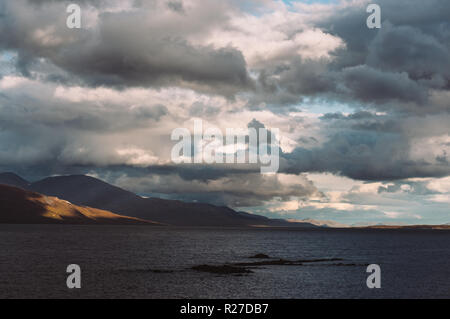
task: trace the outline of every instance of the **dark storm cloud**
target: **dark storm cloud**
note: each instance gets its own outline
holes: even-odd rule
[[[152,25],[146,10],[124,11],[104,13],[100,14],[97,29],[69,30],[65,25],[65,3],[58,2],[35,8],[22,1],[6,1],[3,7],[5,14],[0,21],[0,32],[4,35],[0,40],[0,48],[18,51],[17,69],[29,77],[32,64],[39,58],[43,58],[63,70],[82,79],[87,85],[96,86],[102,85],[120,87],[137,86],[141,87],[152,86],[184,86],[203,91],[230,96],[245,88],[250,88],[252,84],[247,72],[245,60],[241,52],[231,47],[226,47],[217,49],[207,46],[194,46],[184,39],[184,28],[175,25],[168,28]],[[33,13],[32,21],[23,21]],[[179,23],[189,23],[188,19]],[[99,1],[97,5],[105,4]]]
[[[108,175],[113,182],[125,188],[133,190],[143,195],[164,194],[175,198],[189,201],[198,200],[217,205],[223,205],[235,207],[246,207],[263,205],[266,202],[276,198],[277,199],[288,200],[292,197],[308,197],[312,195],[320,196],[320,194],[314,185],[303,176],[298,176],[295,183],[284,183],[279,179],[277,175],[263,175],[258,172],[250,173],[243,171],[232,170],[228,172],[224,177],[207,180],[202,180],[198,178],[185,180],[178,174],[169,174],[164,176],[164,183],[161,183],[156,173],[134,175],[128,174],[117,175],[112,178],[110,174]]]
[[[291,62],[291,66],[285,71],[281,73],[282,76],[278,84],[282,87],[287,89],[291,93],[298,95],[311,95],[333,91],[335,90],[336,85],[331,76],[327,73],[325,61],[305,61],[299,58],[297,58]]]
[[[448,45],[441,43],[444,38],[439,38],[433,35],[427,34],[420,29],[409,26],[394,26],[387,21],[384,25],[370,45],[367,61],[368,65],[384,70],[398,72],[406,72],[413,79],[428,78],[439,75],[448,79],[450,75],[450,57]]]
[[[320,119],[325,122],[328,128],[332,127],[337,130],[352,129],[358,131],[368,131],[386,133],[388,132],[393,133],[401,133],[401,128],[395,117],[378,115],[365,111],[360,111],[346,115],[339,113],[330,113],[324,114]]]
[[[421,137],[424,130],[430,137],[448,134],[447,116],[440,121],[435,118],[428,122],[419,118],[409,118],[399,119],[394,115],[377,115],[369,113],[363,111],[348,115],[338,113],[326,114],[321,118],[327,128],[328,140],[319,147],[309,148],[299,147],[289,154],[284,153],[280,162],[281,172],[296,174],[307,172],[330,172],[359,180],[374,181],[395,180],[419,177],[444,177],[450,175],[450,165],[444,161],[435,159],[414,158],[411,154],[412,150],[416,150],[419,144],[413,145],[413,139]],[[445,149],[444,144],[433,147]],[[427,144],[420,147],[432,147]]]
[[[316,23],[318,27],[342,39],[346,45],[332,53],[333,61],[302,59],[295,55],[282,61],[267,61],[253,71],[259,76],[255,84],[249,75],[247,64],[241,52],[232,47],[215,48],[193,44],[186,39],[193,34],[206,34],[215,27],[230,28],[227,24],[226,2],[219,4],[207,1],[204,11],[210,9],[210,17],[201,25],[181,1],[151,2],[134,1],[133,5],[140,10],[108,12],[99,15],[98,25],[95,29],[69,30],[65,27],[65,15],[61,13],[68,1],[40,1],[32,2],[20,1],[4,1],[2,9],[5,13],[0,20],[0,31],[3,35],[0,44],[3,48],[18,51],[17,70],[30,77],[30,71],[40,57],[73,76],[70,81],[83,80],[87,85],[120,87],[137,86],[179,86],[192,88],[199,91],[232,97],[236,94],[246,92],[249,97],[248,107],[255,108],[263,102],[269,105],[290,105],[300,102],[304,96],[323,96],[330,99],[341,99],[347,101],[359,101],[369,104],[380,105],[399,108],[403,112],[448,111],[448,107],[437,108],[429,101],[430,89],[445,90],[450,89],[450,41],[449,28],[450,4],[445,0],[421,1],[378,1],[382,9],[383,27],[379,30],[371,30],[366,27],[367,14],[362,6],[347,7]],[[159,2],[164,6],[157,9],[173,13],[173,22],[162,26],[151,22],[153,16],[146,13],[156,9]],[[91,0],[81,2],[101,9],[107,7],[108,2]],[[49,80],[63,81],[63,76],[56,74],[46,75]],[[291,30],[286,33],[292,37],[297,31]],[[32,11],[31,21],[25,21]],[[45,29],[54,26],[57,30]]]
[[[380,71],[366,66],[348,67],[342,71],[343,81],[350,92],[355,98],[364,102],[382,102],[393,101],[416,102],[420,104],[425,103],[427,98],[426,90],[417,83],[409,78],[407,73],[393,73]]]
[[[103,133],[112,132],[125,132],[133,129],[142,128],[146,128],[150,124],[160,121],[163,116],[168,115],[169,112],[166,106],[160,104],[152,105],[139,105],[130,109],[113,103],[107,104],[108,110],[104,111],[104,106],[93,103],[78,103],[59,100],[39,100],[29,96],[24,95],[12,96],[0,96],[0,126],[4,131],[7,130],[20,134],[21,128],[26,127],[31,130],[45,128],[49,130],[58,130],[61,134],[79,132]]]
[[[179,13],[185,13],[183,3],[182,1],[168,1],[167,4],[168,7],[172,10]]]
[[[61,66],[82,77],[91,85],[96,86],[102,85],[123,86],[142,86],[146,85],[167,86],[177,83],[183,87],[182,81],[212,87],[211,92],[226,95],[230,95],[237,92],[239,88],[248,86],[250,82],[245,69],[245,61],[241,53],[231,48],[225,48],[218,50],[206,47],[200,48],[195,48],[183,41],[173,40],[152,40],[152,46],[148,48],[142,48],[141,53],[131,52],[128,48],[133,45],[124,38],[122,43],[105,40],[94,52],[87,52],[77,59],[75,51],[73,56],[66,59]]]
[[[323,61],[303,60],[296,58],[266,67],[264,71],[264,77],[259,80],[273,93],[270,102],[293,103],[294,99],[288,100],[281,98],[288,92],[298,96],[323,96],[330,99],[338,99],[349,102],[361,101],[371,107],[396,109],[402,112],[416,113],[449,111],[449,106],[434,105],[430,99],[431,89],[448,91],[450,87],[450,23],[450,2],[444,0],[418,1],[402,0],[398,1],[383,0],[376,2],[381,6],[383,24],[381,29],[369,29],[366,25],[367,14],[364,6],[357,5],[338,10],[333,14],[317,23],[317,27],[343,40],[345,45],[331,53],[332,61]],[[280,97],[278,102],[274,96]]]
[[[438,114],[425,117],[417,116],[400,116],[396,113],[391,113],[376,114],[362,110],[351,114],[329,113],[322,116],[321,120],[327,134],[327,141],[319,147],[309,148],[299,147],[291,153],[282,155],[281,166],[281,171],[291,173],[314,172],[330,172],[355,179],[368,181],[399,180],[418,177],[444,177],[450,175],[450,164],[444,160],[448,146],[441,142],[432,142],[434,138],[448,136],[449,132],[448,124],[450,119],[449,114]],[[431,155],[427,156],[428,151],[440,155],[435,158]],[[412,156],[416,152],[420,152],[420,156]]]
[[[401,139],[396,141],[386,137],[377,139],[372,136],[362,136],[359,134],[351,136],[337,136],[320,148],[311,150],[310,149],[298,148],[290,154],[285,154],[283,158],[287,161],[283,163],[281,171],[292,174],[296,174],[306,172],[330,172],[343,175],[358,180],[375,181],[392,180],[419,177],[444,177],[450,175],[450,168],[448,164],[430,163],[419,161],[413,161],[408,158],[409,148],[404,146],[406,141]]]
[[[302,101],[305,97],[334,94],[338,89],[338,83],[337,74],[329,70],[328,63],[326,59],[314,60],[303,59],[299,56],[295,56],[287,62],[268,61],[264,66],[256,70],[258,77],[254,88],[249,97],[248,107],[252,109],[257,109],[256,106],[262,103],[266,104],[270,107],[275,106],[273,112],[283,112],[281,108],[276,109],[275,107],[296,105]]]
[[[381,0],[376,2],[381,6],[383,25],[381,29],[367,29],[366,24],[367,14],[363,5],[344,9],[339,11],[328,19],[317,24],[331,33],[340,37],[345,41],[347,48],[338,50],[336,54],[337,60],[336,67],[341,68],[348,66],[354,66],[366,63],[369,56],[373,66],[389,65],[395,67],[397,71],[409,71],[403,67],[417,62],[425,64],[420,66],[423,70],[438,72],[435,64],[448,60],[449,34],[445,30],[449,28],[450,2],[443,0],[422,1],[418,0]],[[438,57],[437,61],[432,57]]]

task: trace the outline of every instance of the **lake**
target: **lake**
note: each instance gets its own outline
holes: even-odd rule
[[[136,226],[74,226],[52,225],[0,225],[0,298],[231,298],[235,299],[270,298],[450,298],[450,231],[409,230],[332,230],[255,229],[175,228]],[[224,275],[193,271],[191,267],[201,265],[217,265],[256,261],[248,258],[259,253],[288,260],[311,259],[343,259],[338,262],[316,262],[299,265],[268,265],[251,268],[252,273],[243,275]],[[78,264],[81,268],[82,289],[69,290],[66,285],[66,269],[69,264]],[[366,270],[368,264],[377,264],[381,266],[382,289],[367,289],[366,280],[369,275]]]

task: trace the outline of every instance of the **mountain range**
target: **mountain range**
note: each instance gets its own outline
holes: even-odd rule
[[[302,220],[292,219],[288,219],[289,222],[300,223],[309,223],[318,226],[326,228],[350,228],[351,226],[333,221],[325,220],[304,219]]]
[[[292,227],[313,229],[334,228],[409,229],[450,229],[450,224],[440,225],[409,226],[405,225],[354,225],[350,226],[330,221],[322,221],[310,219],[300,220],[294,220],[272,219],[262,216],[236,211],[228,207],[221,207],[203,203],[189,203],[180,201],[155,198],[146,198],[107,183],[91,176],[79,175],[57,176],[45,178],[35,182],[30,182],[13,173],[0,173],[0,223],[58,223],[81,224],[136,224],[209,227]]]
[[[145,198],[90,176],[78,175],[49,177],[39,181],[31,183],[13,173],[1,173],[0,178],[0,184],[12,186],[31,192],[67,201],[72,205],[97,209],[115,214],[161,224],[177,226],[217,226],[234,227],[243,226],[266,227],[289,227],[318,228],[319,226],[305,222],[291,222],[280,219],[270,219],[262,216],[236,211],[227,207],[220,207],[208,204],[198,203],[188,203],[179,201],[154,198]],[[4,208],[0,212],[4,214]]]
[[[4,185],[0,185],[0,223],[13,224],[78,224],[83,225],[87,224],[130,225],[158,225],[158,224],[140,219],[117,215],[110,212],[94,208],[78,206],[64,200],[54,197],[47,196],[12,186]]]

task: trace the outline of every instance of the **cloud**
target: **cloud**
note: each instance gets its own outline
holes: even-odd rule
[[[45,63],[50,63],[80,79],[86,84],[92,86],[135,87],[156,86],[174,86],[189,87],[231,97],[240,90],[251,87],[251,80],[247,72],[245,60],[241,52],[230,46],[226,46],[216,49],[210,46],[193,45],[187,39],[188,35],[199,31],[197,18],[207,22],[215,23],[205,10],[209,9],[216,13],[216,18],[221,21],[227,17],[219,15],[223,6],[214,1],[203,3],[191,3],[188,15],[180,15],[162,1],[156,1],[125,11],[109,12],[97,12],[95,25],[75,32],[65,27],[64,3],[53,3],[42,6],[34,6],[23,0],[18,1],[6,1],[4,5],[6,14],[0,21],[0,33],[7,35],[0,40],[0,47],[10,50],[16,50],[20,56],[17,62],[18,69],[25,75],[30,75],[33,70],[33,64],[39,59],[45,59]],[[86,10],[93,9],[89,7],[82,7]],[[191,25],[187,28],[181,26]]]
[[[406,72],[412,79],[426,79],[435,76],[440,76],[448,79],[450,75],[450,69],[446,67],[450,62],[450,54],[449,47],[439,41],[435,35],[428,34],[416,27],[408,26],[394,26],[390,23],[385,23],[380,31],[371,43],[367,59],[368,65],[383,70],[387,70],[397,72]]]
[[[4,10],[8,13],[0,21],[0,29],[5,36],[0,43],[3,48],[18,51],[17,68],[28,77],[37,72],[35,68],[57,68],[45,77],[52,80],[79,81],[89,86],[132,87],[158,87],[177,86],[232,98],[239,94],[250,95],[249,106],[272,105],[292,105],[312,96],[364,102],[380,108],[397,108],[403,111],[415,112],[426,109],[433,111],[438,107],[428,98],[434,89],[439,92],[448,90],[450,71],[449,35],[442,31],[446,24],[445,13],[450,11],[449,6],[437,0],[424,3],[414,2],[423,13],[418,17],[410,2],[381,1],[384,22],[381,30],[375,31],[365,27],[365,1],[324,5],[295,4],[289,8],[283,3],[262,2],[257,6],[250,2],[241,4],[231,1],[172,1],[126,2],[85,1],[81,3],[86,16],[86,28],[75,32],[64,27],[65,15],[61,14],[67,2],[41,1],[33,5],[24,0],[4,2]],[[243,11],[246,5],[262,13],[258,15]],[[432,10],[435,4],[441,11]]]
[[[342,71],[343,81],[350,94],[355,98],[364,102],[385,102],[394,100],[409,102],[416,102],[420,104],[427,102],[427,92],[417,83],[409,78],[408,73],[402,73],[384,72],[363,65],[346,68]]]
[[[427,188],[433,191],[443,194],[449,194],[450,192],[450,177],[447,177],[445,178],[434,180],[429,181]]]
[[[450,175],[449,155],[450,91],[450,4],[443,0],[380,1],[383,24],[379,31],[366,28],[366,1],[344,1],[329,3],[314,3],[273,1],[155,0],[148,1],[90,0],[79,1],[83,15],[81,30],[70,30],[65,26],[69,1],[35,0],[0,1],[0,169],[17,171],[32,179],[54,174],[90,173],[142,194],[240,207],[273,216],[288,214],[309,218],[332,216],[336,220],[412,220],[421,215],[424,222],[448,219],[447,179]],[[172,129],[183,127],[191,129],[194,119],[202,119],[205,125],[222,129],[254,127],[279,128],[281,133],[280,175],[259,176],[259,168],[251,166],[209,165],[174,166],[170,159]]]
[[[270,175],[262,175],[258,173],[240,173],[233,174],[229,174],[225,177],[204,180],[199,178],[184,179],[179,175],[172,174],[166,175],[162,179],[159,175],[133,176],[122,175],[114,181],[116,184],[125,188],[133,190],[141,194],[164,194],[174,196],[179,199],[190,201],[196,200],[200,200],[218,205],[224,205],[234,207],[244,207],[259,206],[274,199],[283,200],[288,200],[292,197],[300,198],[304,198],[312,196],[320,196],[320,194],[311,182],[304,176]]]
[[[450,151],[447,145],[449,115],[430,116],[424,119],[419,117],[407,117],[403,119],[388,115],[378,115],[367,113],[356,113],[346,116],[339,114],[329,114],[322,117],[324,127],[322,129],[328,134],[324,142],[313,147],[298,147],[290,153],[282,153],[281,171],[288,173],[321,172],[330,172],[343,175],[358,180],[392,180],[419,177],[444,177],[450,175],[450,166],[441,158]]]
[[[312,196],[303,200],[293,198],[289,201],[280,201],[274,200],[262,208],[256,208],[254,212],[263,213],[272,217],[296,219],[329,219],[353,225],[357,219],[359,225],[364,224],[376,224],[380,223],[389,224],[437,224],[448,219],[448,202],[449,194],[437,194],[427,189],[428,183],[437,179],[415,179],[390,182],[365,182],[355,181],[341,176],[326,174],[307,174],[307,178],[313,182],[324,196],[318,197]],[[440,180],[445,183],[445,178]]]

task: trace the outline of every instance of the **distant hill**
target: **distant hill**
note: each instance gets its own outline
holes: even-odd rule
[[[420,229],[439,230],[450,230],[450,225],[446,224],[444,225],[418,225],[402,226],[378,225],[374,226],[364,227],[362,228],[375,229],[407,229],[416,230]]]
[[[59,176],[46,178],[40,181],[31,183],[13,173],[0,173],[0,184],[13,186],[28,191],[19,196],[20,190],[16,188],[16,200],[24,200],[23,207],[16,203],[7,210],[8,196],[0,194],[0,223],[13,222],[17,217],[19,222],[26,219],[31,223],[140,223],[157,223],[178,226],[203,226],[236,227],[246,226],[259,227],[329,228],[394,229],[450,229],[450,224],[433,226],[379,225],[360,224],[350,226],[330,221],[324,221],[308,219],[304,220],[294,220],[272,219],[257,215],[236,211],[230,208],[198,203],[189,203],[178,201],[153,198],[143,198],[135,194],[95,178],[83,175]],[[6,192],[7,188],[0,186],[0,190]],[[29,198],[41,198],[37,202]],[[26,210],[33,204],[34,210]],[[52,205],[46,203],[49,198]]]
[[[107,210],[120,214],[155,221],[166,224],[178,226],[259,226],[285,227],[289,226],[306,227],[317,227],[307,223],[290,223],[284,220],[274,220],[261,216],[235,211],[231,208],[199,203],[189,203],[178,201],[153,198],[143,198],[133,193],[111,185],[93,177],[81,175],[50,177],[30,185],[30,189],[41,193],[66,199],[74,203]]]
[[[112,225],[158,225],[144,220],[122,216],[103,210],[87,207],[81,207],[55,197],[51,197],[12,186],[0,185],[0,223],[17,224],[78,224],[82,225],[87,224]]]
[[[328,228],[350,228],[351,226],[344,224],[332,221],[328,221],[308,219],[299,220],[291,219],[290,219],[287,221],[294,222],[309,223],[318,226]]]
[[[0,184],[3,184],[18,187],[23,189],[27,189],[29,187],[30,183],[19,176],[13,173],[0,173]]]
[[[72,175],[70,176],[64,176],[50,177],[30,184],[29,189],[40,193],[65,199],[76,204],[106,209],[116,208],[123,203],[134,202],[142,198],[132,193],[124,190],[92,177],[81,175]]]
[[[307,223],[292,223],[285,220],[271,219],[261,216],[236,211],[227,207],[220,207],[208,204],[198,203],[187,203],[179,201],[150,198],[143,198],[133,193],[114,186],[92,177],[81,175],[48,177],[40,181],[29,184],[26,189],[50,196],[54,196],[71,202],[75,204],[106,210],[114,213],[176,226],[223,226],[227,227],[248,226],[275,227],[298,227],[317,228],[317,226]],[[0,177],[0,183],[5,182]]]

